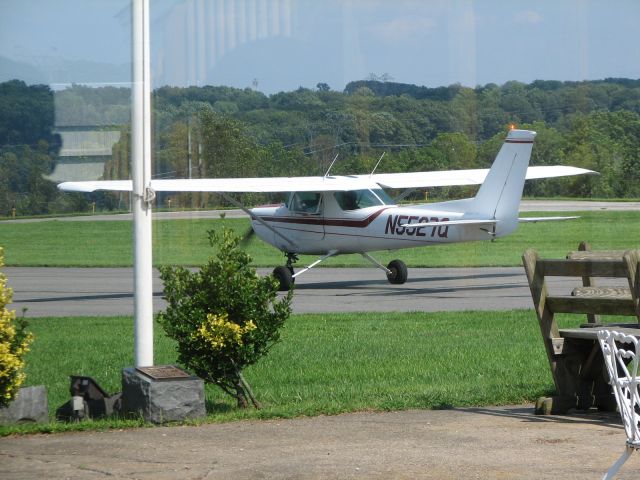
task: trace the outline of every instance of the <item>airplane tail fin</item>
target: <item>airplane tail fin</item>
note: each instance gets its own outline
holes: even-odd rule
[[[516,229],[518,224],[518,213],[528,166],[536,133],[532,131],[515,129],[510,131],[490,170],[472,202],[471,209],[474,217],[496,219],[495,236],[504,236]]]

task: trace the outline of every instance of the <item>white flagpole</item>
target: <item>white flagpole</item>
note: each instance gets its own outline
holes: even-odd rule
[[[152,205],[154,194],[150,188],[151,172],[150,85],[149,30],[149,0],[132,0],[133,60],[132,122],[131,140],[133,195],[134,276],[135,366],[153,366],[153,315],[152,266]]]

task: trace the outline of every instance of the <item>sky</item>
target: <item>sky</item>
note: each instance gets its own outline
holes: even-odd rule
[[[457,83],[472,87],[489,83],[501,84],[510,81],[602,79],[608,77],[640,78],[640,2],[633,0],[510,0],[393,0],[151,0],[152,83],[156,86],[223,85],[241,88],[254,88],[268,94],[325,83],[335,90],[342,90],[348,82],[384,75],[392,81],[435,87]],[[0,0],[0,81],[18,77],[30,83],[47,83],[57,88],[73,83],[128,85],[131,78],[131,22],[129,0]]]

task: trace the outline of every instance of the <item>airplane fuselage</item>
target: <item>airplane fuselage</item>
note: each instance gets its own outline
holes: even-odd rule
[[[477,227],[442,225],[411,227],[411,224],[448,221],[461,218],[461,214],[453,212],[434,209],[427,205],[398,206],[388,202],[362,208],[342,210],[331,191],[320,194],[320,205],[317,211],[312,212],[298,211],[292,208],[292,201],[279,206],[253,208],[252,213],[261,220],[252,220],[254,230],[258,236],[266,242],[285,252],[322,255],[330,251],[335,251],[346,254],[419,247],[436,244],[478,240],[485,240],[491,238],[488,232]]]

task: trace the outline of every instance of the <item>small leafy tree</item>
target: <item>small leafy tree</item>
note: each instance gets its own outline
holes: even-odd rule
[[[164,283],[164,294],[168,304],[166,311],[159,315],[159,321],[169,337],[177,340],[178,360],[207,382],[217,384],[227,393],[235,397],[240,408],[246,408],[250,401],[256,408],[260,407],[242,373],[245,367],[254,363],[280,339],[279,330],[290,314],[292,293],[277,301],[278,283],[271,277],[259,277],[251,264],[251,257],[238,247],[240,240],[230,229],[224,229],[220,235],[213,231],[208,231],[210,244],[218,249],[217,254],[197,271],[193,272],[183,267],[160,266],[161,277]]]
[[[32,335],[25,330],[27,324],[23,318],[16,319],[15,310],[9,310],[5,307],[12,301],[12,289],[8,287],[6,275],[0,272],[0,407],[6,407],[14,398],[25,378],[24,369],[24,356],[28,350],[28,346],[32,339]],[[0,249],[0,268],[4,266],[4,258],[2,246]]]

